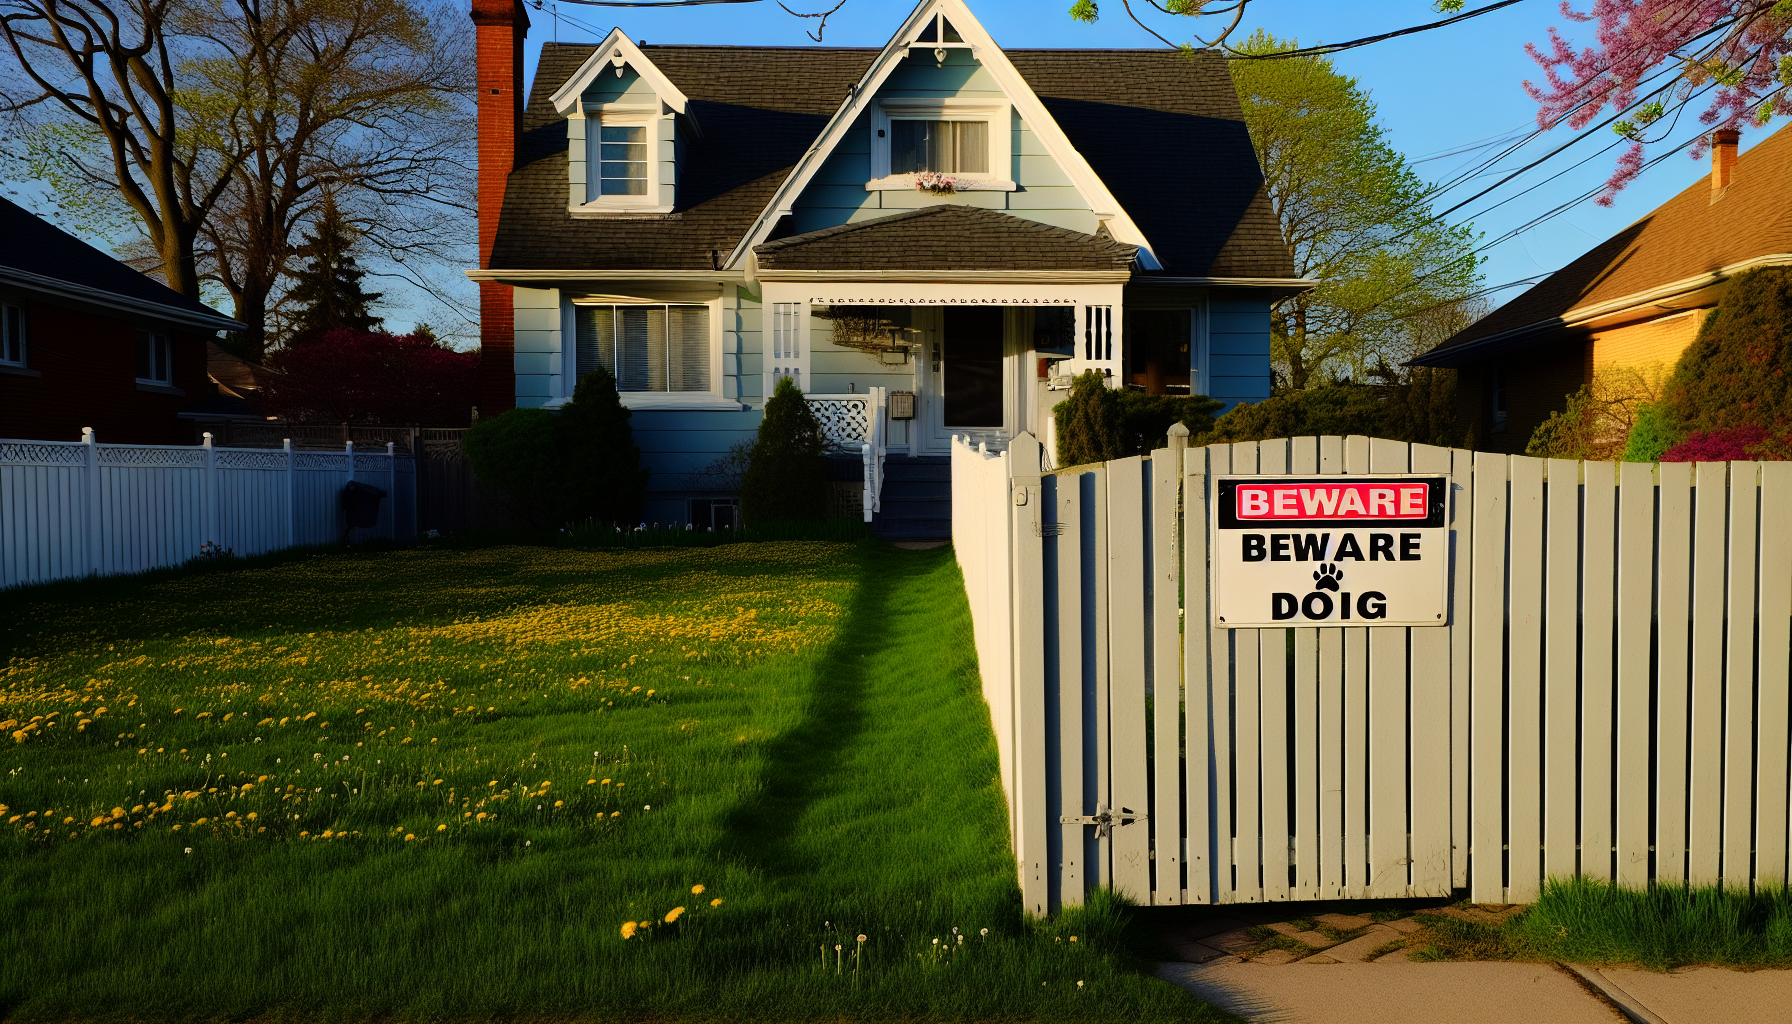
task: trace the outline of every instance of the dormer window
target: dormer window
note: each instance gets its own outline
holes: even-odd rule
[[[614,124],[606,122],[599,127],[593,162],[597,167],[595,198],[602,196],[647,196],[649,192],[649,161],[648,126],[640,124]]]
[[[575,217],[601,217],[668,214],[676,207],[679,173],[687,140],[702,134],[685,96],[633,42],[617,29],[590,55],[578,71],[549,98],[556,111],[567,118],[569,192],[568,212]]]

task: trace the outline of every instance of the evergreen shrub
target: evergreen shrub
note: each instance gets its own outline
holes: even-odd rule
[[[1462,442],[1455,425],[1455,372],[1447,369],[1414,368],[1403,375],[1385,365],[1376,369],[1380,383],[1360,383],[1339,379],[1307,388],[1283,390],[1260,402],[1239,404],[1215,421],[1212,432],[1196,443],[1216,443],[1327,435],[1341,436],[1358,435],[1446,446]]]
[[[824,454],[826,443],[823,429],[801,392],[789,377],[780,378],[771,397],[767,401],[742,486],[742,518],[749,524],[822,519],[827,513],[827,486]]]
[[[1213,427],[1213,413],[1223,407],[1223,402],[1203,396],[1148,395],[1140,392],[1110,389],[1098,372],[1088,371],[1074,379],[1070,396],[1053,409],[1057,436],[1056,464],[1063,467],[1093,463],[1147,453],[1166,446],[1169,427],[1180,421],[1195,439]]]
[[[1719,305],[1704,322],[1694,342],[1682,355],[1664,389],[1663,403],[1677,430],[1687,433],[1757,425],[1775,433],[1792,426],[1792,268],[1774,267],[1751,271],[1734,278]]]
[[[644,502],[649,470],[640,466],[640,451],[632,439],[631,412],[621,405],[613,377],[601,367],[581,379],[570,402],[558,412],[522,407],[476,422],[463,439],[463,448],[481,482],[503,493],[518,516],[542,529],[558,528],[571,523],[634,524]]]

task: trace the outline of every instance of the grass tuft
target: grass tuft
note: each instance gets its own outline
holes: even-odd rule
[[[1626,963],[1664,970],[1696,964],[1750,967],[1792,966],[1792,896],[1783,888],[1751,893],[1707,887],[1657,886],[1643,892],[1591,880],[1550,881],[1538,902],[1510,925],[1511,941],[1544,957],[1593,964]]]

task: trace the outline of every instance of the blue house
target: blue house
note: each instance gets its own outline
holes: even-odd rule
[[[1094,369],[1114,387],[1252,402],[1270,394],[1270,306],[1310,282],[1295,279],[1222,55],[1158,50],[1001,49],[961,0],[922,0],[882,48],[641,45],[617,28],[599,46],[546,43],[525,104],[520,71],[528,22],[520,0],[473,0],[479,36],[481,195],[481,287],[485,381],[480,413],[567,402],[582,374],[604,365],[618,378],[652,476],[647,519],[707,526],[727,519],[734,497],[724,459],[731,445],[751,437],[777,378],[790,377],[810,396],[856,475],[863,444],[873,444],[887,501],[873,495],[883,533],[944,534],[939,478],[953,435],[999,448],[1023,429],[1050,441],[1052,412],[1071,376]]]

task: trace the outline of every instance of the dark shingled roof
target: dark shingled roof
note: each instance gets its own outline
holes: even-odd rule
[[[663,217],[576,219],[567,214],[566,126],[547,100],[595,49],[589,44],[544,44],[524,119],[518,166],[510,178],[490,265],[502,269],[712,269],[712,252],[726,259],[878,53],[874,48],[650,46],[643,51],[687,96],[704,137],[688,140],[676,211]],[[1013,50],[1006,53],[1151,243],[1169,276],[1293,277],[1293,269],[1264,193],[1260,174],[1224,60],[1214,54],[1119,50]]]
[[[1709,177],[1701,177],[1672,199],[1494,311],[1413,361],[1430,365],[1460,365],[1491,353],[1487,349],[1474,353],[1455,351],[1512,331],[1514,344],[1524,344],[1563,324],[1563,316],[1570,311],[1634,295],[1766,255],[1792,252],[1792,141],[1792,131],[1780,130],[1738,157],[1726,193],[1713,203]],[[1488,348],[1504,348],[1503,341]]]
[[[0,199],[0,266],[190,313],[221,317],[220,313],[169,288],[47,222],[11,201]]]
[[[1137,247],[1115,241],[1105,233],[1093,235],[1047,225],[987,209],[955,205],[941,205],[916,209],[870,220],[835,226],[764,243],[755,248],[762,269],[978,270],[1129,270]]]

